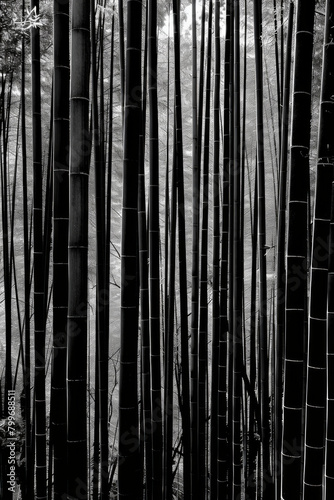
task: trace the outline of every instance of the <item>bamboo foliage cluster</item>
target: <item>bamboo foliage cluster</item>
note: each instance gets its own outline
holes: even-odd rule
[[[15,51],[20,46],[20,68],[5,64],[1,69],[0,108],[1,222],[1,314],[0,437],[0,498],[16,498],[8,486],[11,409],[9,396],[16,390],[15,487],[23,499],[174,499],[331,500],[334,492],[333,447],[333,389],[334,183],[333,172],[334,0],[306,0],[271,2],[239,0],[188,2],[54,0],[51,6],[17,0],[21,21],[15,24]],[[52,70],[43,74],[42,58]],[[0,26],[0,48],[6,37]],[[319,76],[322,85],[317,96],[316,81]]]

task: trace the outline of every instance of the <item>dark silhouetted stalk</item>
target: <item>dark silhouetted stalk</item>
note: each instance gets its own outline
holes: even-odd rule
[[[32,26],[31,31],[31,52],[32,64],[31,68],[32,82],[32,115],[33,145],[32,149],[33,157],[33,248],[34,270],[34,327],[35,349],[35,410],[36,414],[35,423],[36,469],[36,499],[46,499],[46,412],[45,389],[45,353],[44,282],[43,235],[42,208],[42,147],[41,124],[41,96],[40,73],[40,32],[38,26]],[[31,0],[30,8],[36,10],[36,14],[39,15],[39,0]]]
[[[307,268],[308,204],[311,97],[313,34],[315,0],[298,1],[297,7],[293,94],[290,169],[286,263],[286,297],[284,375],[282,450],[282,500],[294,500],[300,496],[302,481],[302,462],[304,407],[304,362],[307,334],[306,314]]]
[[[88,495],[87,472],[87,420],[86,416],[87,398],[87,285],[88,263],[87,259],[88,247],[88,187],[91,140],[89,130],[89,87],[90,53],[90,8],[87,2],[79,0],[72,4],[71,82],[70,95],[70,109],[71,121],[70,125],[69,206],[69,236],[68,273],[69,284],[67,338],[67,420],[67,475],[68,479],[67,492],[68,497],[77,497],[79,487],[82,498],[86,499]]]
[[[288,137],[289,127],[290,93],[291,69],[292,42],[293,26],[294,4],[290,1],[288,35],[286,49],[285,74],[284,79],[282,121],[281,146],[279,176],[279,201],[277,245],[276,270],[276,333],[274,341],[275,343],[275,392],[274,413],[275,417],[274,426],[275,451],[274,460],[274,470],[277,477],[281,477],[281,451],[282,429],[282,406],[283,384],[283,353],[285,333],[285,282],[286,278],[285,259],[286,210],[287,176]],[[275,486],[275,500],[281,500],[281,481],[276,479]]]
[[[121,340],[120,363],[119,408],[119,452],[118,494],[120,499],[131,499],[140,498],[142,494],[142,488],[140,474],[139,435],[137,379],[138,333],[138,285],[137,281],[138,271],[138,179],[140,156],[140,139],[142,123],[141,94],[142,85],[141,72],[142,2],[135,0],[127,0],[127,49],[125,83],[123,171],[122,239],[121,244]]]
[[[304,458],[304,477],[303,496],[304,500],[323,499],[323,461],[325,441],[326,416],[325,412],[326,404],[326,372],[327,298],[328,264],[329,251],[328,246],[331,212],[331,186],[333,177],[334,155],[334,143],[331,132],[334,126],[334,104],[332,98],[332,93],[334,82],[333,68],[334,58],[333,44],[334,12],[334,5],[333,1],[327,1],[323,53],[318,142],[318,151],[314,208],[311,264],[310,277],[307,372],[306,391],[305,437]],[[331,372],[328,372],[328,378],[331,379]]]
[[[182,391],[182,412],[183,452],[183,493],[185,498],[189,498],[190,494],[190,412],[189,369],[188,336],[188,317],[187,294],[187,273],[185,217],[184,186],[183,157],[183,134],[182,127],[181,82],[180,45],[180,4],[178,0],[173,0],[174,53],[175,67],[175,119],[176,133],[175,150],[177,166],[177,188],[179,239],[179,264],[180,286],[180,330],[182,377],[181,381]]]
[[[54,0],[54,92],[53,103],[54,107],[53,142],[53,186],[54,190],[53,201],[53,300],[53,351],[51,391],[52,419],[51,419],[54,462],[54,498],[59,500],[66,491],[66,350],[67,342],[66,333],[68,290],[68,193],[68,160],[69,136],[69,2]]]

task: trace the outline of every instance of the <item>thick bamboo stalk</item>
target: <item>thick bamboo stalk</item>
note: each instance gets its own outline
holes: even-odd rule
[[[70,98],[70,136],[71,144],[70,148],[69,207],[69,254],[68,258],[69,274],[68,318],[67,331],[67,446],[68,453],[67,472],[68,481],[67,490],[68,497],[78,495],[78,487],[83,498],[87,498],[88,494],[87,473],[87,421],[86,417],[87,397],[87,285],[88,263],[87,259],[88,249],[88,179],[91,142],[89,130],[89,81],[90,59],[90,11],[88,2],[79,0],[72,5],[71,79]]]
[[[138,178],[140,155],[140,138],[142,122],[141,97],[142,82],[141,73],[142,1],[128,0],[127,5],[127,25],[128,29],[125,85],[124,129],[123,192],[121,259],[121,341],[120,364],[119,409],[119,459],[118,490],[119,498],[130,499],[140,498],[142,488],[140,474],[139,451],[139,436],[137,380],[138,330],[138,285],[137,281],[138,253],[137,239],[138,235]],[[137,95],[137,99],[132,98]]]
[[[288,211],[286,289],[284,374],[282,450],[282,500],[300,498],[302,479],[302,431],[304,415],[304,354],[306,347],[307,329],[305,323],[305,309],[307,285],[307,252],[309,164],[312,64],[314,13],[315,4],[314,0],[310,0],[297,3],[296,33],[294,63],[294,72],[292,118],[290,172]]]
[[[328,261],[329,253],[328,244],[331,214],[331,186],[333,175],[334,144],[331,132],[334,126],[334,104],[332,100],[332,93],[334,82],[333,70],[334,54],[332,43],[334,3],[328,0],[326,9],[325,32],[324,37],[319,125],[315,200],[313,224],[311,267],[310,276],[309,314],[308,327],[309,331],[308,344],[307,369],[305,435],[304,483],[303,492],[304,500],[322,498],[323,488],[323,460],[325,440],[326,375],[326,336]]]
[[[51,422],[54,459],[54,495],[55,499],[61,498],[66,491],[66,365],[66,349],[67,344],[66,333],[68,290],[68,200],[68,159],[69,137],[69,2],[62,2],[54,0],[54,95],[53,99],[54,107],[53,115],[54,119],[53,130],[53,186],[54,190],[53,199],[53,323],[53,353],[51,383],[52,418]]]
[[[334,182],[332,176],[331,201],[331,215],[328,245],[329,260],[328,263],[328,275],[327,320],[326,343],[326,412],[325,453],[324,487],[323,500],[328,500],[334,496],[334,470],[332,456],[333,456],[334,436],[333,428],[334,406],[334,393],[333,372],[334,350],[333,342],[334,308],[333,296],[334,288]],[[329,33],[333,31],[334,9],[334,1],[328,0],[326,10],[326,28],[324,48],[324,66],[327,66],[327,70],[333,66],[334,56],[333,45],[328,38]],[[327,90],[332,87],[332,72],[324,71],[323,88]],[[324,99],[323,106],[323,111],[329,112],[329,119],[333,121],[333,105],[331,100],[325,104],[326,99]],[[329,144],[330,150],[327,155],[329,156],[331,152],[331,161],[333,165],[333,142],[332,138]]]

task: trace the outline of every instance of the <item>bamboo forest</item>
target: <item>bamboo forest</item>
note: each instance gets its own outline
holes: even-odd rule
[[[334,500],[334,0],[0,0],[0,500]]]

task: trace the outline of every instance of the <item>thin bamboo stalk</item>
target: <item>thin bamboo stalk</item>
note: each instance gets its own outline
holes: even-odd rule
[[[220,193],[219,189],[220,185],[220,86],[221,73],[220,68],[221,64],[220,47],[220,1],[215,1],[214,10],[214,84],[213,107],[213,131],[214,135],[213,170],[213,188],[212,192],[213,200],[213,252],[212,261],[213,265],[212,286],[212,369],[212,383],[214,380],[212,391],[212,401],[215,401],[213,410],[211,407],[211,418],[217,420],[217,429],[219,416],[218,409],[218,379],[220,316],[220,268],[219,264],[220,242]],[[215,446],[215,461],[217,461],[218,446]],[[217,443],[217,434],[213,437],[212,442]],[[217,482],[218,480],[218,462],[217,464]]]
[[[257,158],[258,208],[259,218],[258,229],[259,273],[259,324],[260,346],[260,371],[261,377],[260,384],[261,417],[262,439],[263,476],[266,475],[266,483],[262,484],[264,499],[271,495],[270,488],[271,480],[270,447],[269,408],[269,371],[267,327],[267,278],[266,255],[266,219],[265,196],[264,134],[263,115],[263,70],[262,47],[262,1],[254,0],[254,34],[255,50],[256,72],[256,92],[257,96],[256,100],[257,134]]]
[[[282,138],[280,159],[279,202],[277,244],[276,271],[276,324],[275,347],[275,394],[274,411],[275,415],[274,430],[275,447],[274,464],[274,472],[277,477],[281,477],[281,458],[282,424],[282,405],[283,383],[283,355],[285,332],[285,282],[286,278],[285,259],[286,210],[287,172],[288,139],[289,125],[290,95],[291,65],[294,4],[290,2],[288,32],[287,36],[284,84],[283,95],[282,130],[281,136]],[[276,481],[275,486],[275,496],[276,500],[280,500],[281,496],[281,481]]]
[[[199,303],[199,236],[200,214],[200,166],[198,160],[198,97],[197,87],[198,83],[197,70],[197,23],[196,2],[192,2],[192,161],[193,183],[192,228],[192,280],[191,303],[191,335],[190,376],[190,429],[191,437],[191,489],[194,500],[198,492],[197,483],[198,479],[197,472],[197,418],[198,406],[197,402],[198,382],[198,333]]]
[[[25,89],[25,38],[23,34],[22,39],[21,70],[21,132],[22,154],[22,186],[23,194],[22,198],[23,204],[23,230],[24,252],[24,289],[25,333],[25,373],[24,384],[25,406],[25,440],[26,478],[23,490],[23,495],[24,499],[28,498],[28,494],[33,490],[33,458],[31,450],[31,396],[30,392],[31,378],[30,332],[30,262],[29,239],[28,204],[27,181],[27,156],[26,133],[26,112]],[[22,0],[22,18],[25,14],[25,1]]]
[[[221,259],[220,300],[220,322],[219,345],[218,380],[218,410],[217,433],[217,496],[225,498],[227,494],[227,409],[226,403],[227,387],[227,344],[229,331],[228,324],[228,263],[229,233],[228,229],[229,223],[229,177],[230,149],[229,151],[230,139],[229,129],[230,121],[230,70],[231,42],[230,38],[231,34],[231,13],[232,5],[230,0],[227,0],[225,8],[225,44],[224,67],[224,92],[223,131],[223,168],[222,191],[222,226]],[[213,452],[215,445],[214,438],[215,432],[211,429],[211,453],[210,464],[215,460],[215,456]],[[210,485],[211,498],[215,499],[215,482],[212,475],[212,464],[211,466]],[[212,381],[211,408],[215,395],[213,391],[214,381]],[[213,424],[213,419],[211,419],[211,428]]]
[[[197,455],[198,463],[198,492],[199,498],[205,498],[207,487],[206,483],[207,473],[206,455],[205,451],[206,439],[207,401],[207,392],[206,387],[207,381],[208,359],[208,351],[207,347],[208,341],[208,236],[209,214],[209,169],[210,127],[211,111],[210,107],[211,101],[211,74],[212,52],[212,24],[213,2],[209,0],[208,23],[208,32],[206,66],[205,102],[203,153],[203,171],[202,180],[203,188],[202,211],[201,246],[200,264],[201,268],[200,277],[199,341],[198,350],[198,437],[197,435],[198,445]]]
[[[162,495],[162,429],[161,408],[162,404],[161,393],[160,329],[160,291],[159,268],[159,240],[160,236],[159,227],[159,140],[157,84],[157,7],[156,2],[148,0],[148,83],[149,105],[149,173],[150,177],[149,192],[149,212],[148,216],[149,224],[148,230],[149,248],[149,292],[150,314],[150,340],[152,377],[151,382],[151,400],[152,422],[153,429],[152,436],[152,491],[153,499]],[[168,402],[165,411],[171,412]],[[167,478],[171,471],[167,464]],[[170,487],[170,481],[164,486]]]
[[[239,0],[234,0],[234,83],[233,87],[234,97],[234,105],[233,109],[234,115],[233,171],[234,175],[233,204],[233,247],[234,251],[232,268],[234,285],[232,298],[233,302],[233,372],[232,393],[233,397],[232,406],[232,419],[233,423],[232,432],[232,453],[233,479],[232,492],[235,499],[241,496],[241,480],[242,464],[241,441],[241,402],[242,390],[241,386],[242,346],[242,284],[243,274],[241,266],[241,212],[240,208],[241,182],[241,175],[240,120],[240,7]]]
[[[33,144],[33,176],[34,180],[33,197],[33,230],[34,286],[34,326],[35,348],[35,409],[36,413],[35,424],[36,458],[36,499],[46,499],[46,412],[45,389],[45,328],[44,305],[44,269],[43,246],[42,205],[42,164],[41,109],[40,61],[40,35],[39,26],[31,27],[32,87]],[[31,10],[35,9],[38,16],[39,12],[39,0],[31,0],[30,6]]]
[[[183,159],[182,105],[181,94],[180,31],[180,4],[179,0],[173,0],[174,53],[175,69],[175,94],[174,98],[175,116],[176,135],[175,148],[177,167],[177,189],[179,237],[179,259],[180,293],[180,331],[182,374],[182,414],[183,448],[183,491],[186,498],[190,496],[190,419],[189,374],[188,333],[188,316],[187,293],[187,273],[185,217],[184,184]]]

